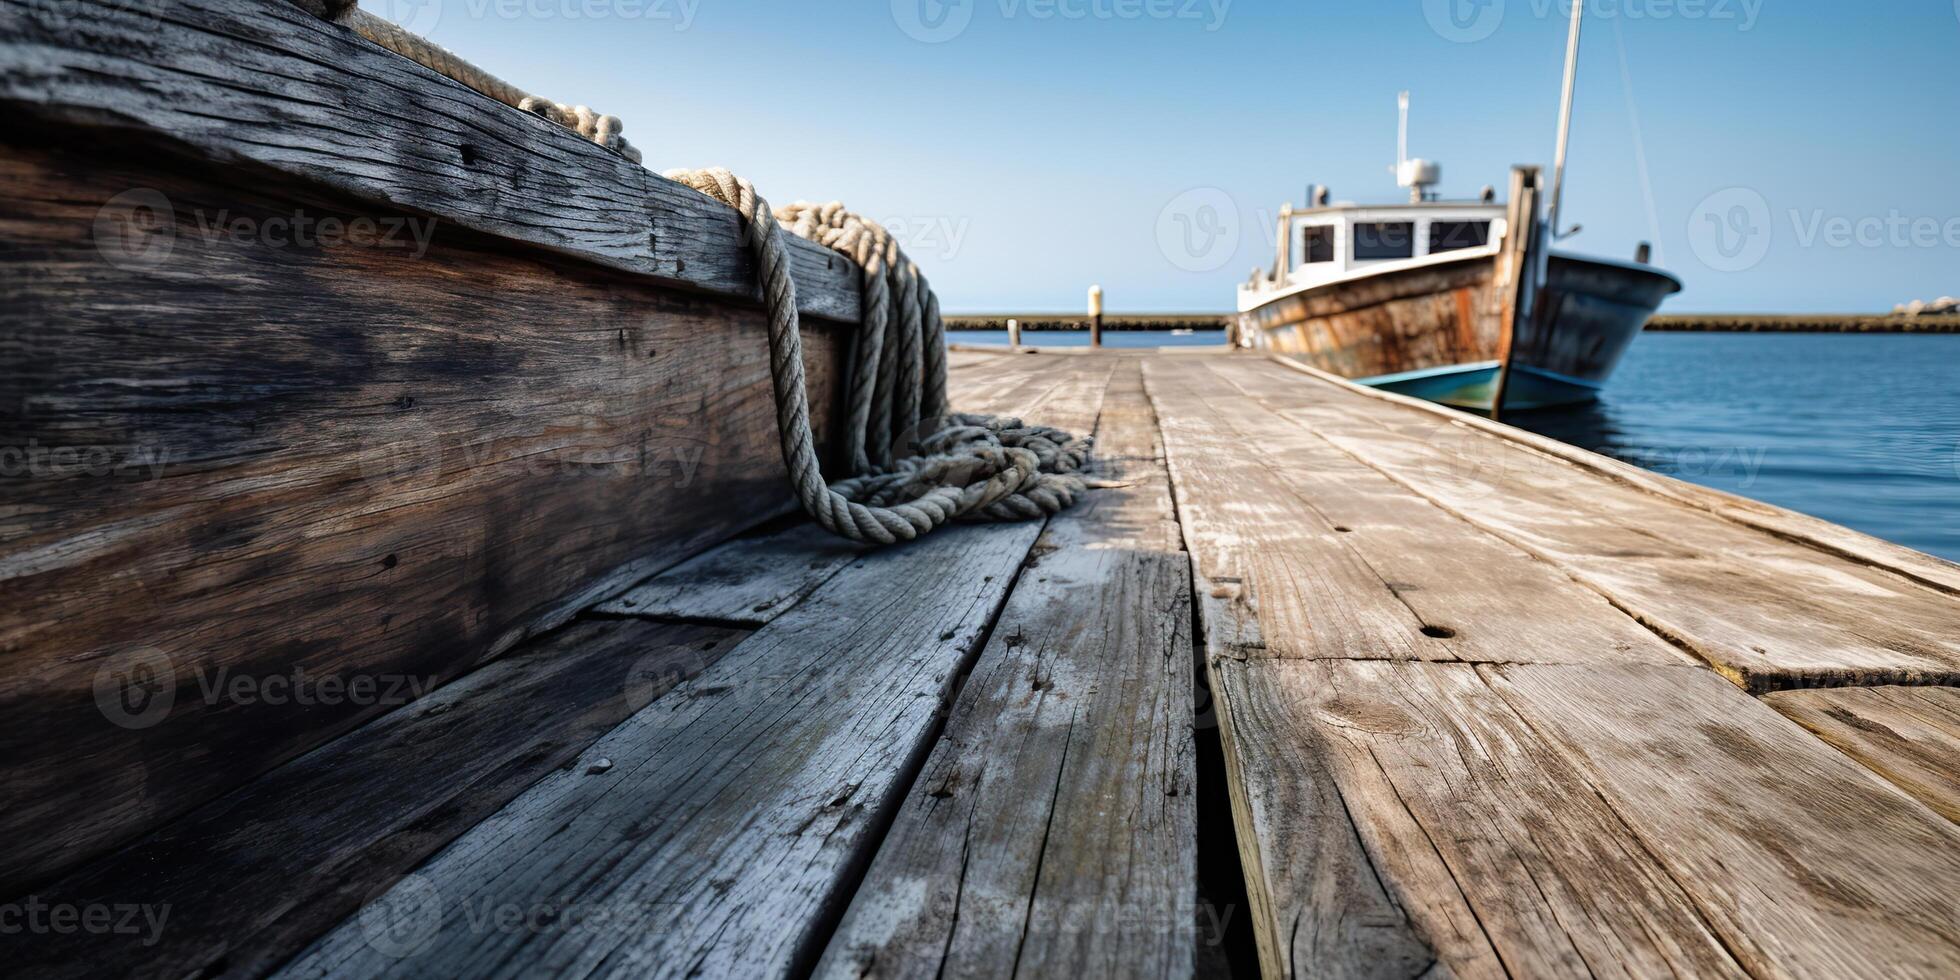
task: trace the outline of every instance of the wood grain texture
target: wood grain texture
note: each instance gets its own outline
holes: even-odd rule
[[[272,970],[406,872],[552,771],[568,766],[597,738],[671,688],[699,674],[747,634],[735,630],[626,621],[576,623],[415,703],[394,711],[40,891],[43,901],[79,906],[137,904],[169,911],[154,945],[143,935],[40,934],[9,939],[9,970],[40,977],[141,976],[260,976]]]
[[[1766,703],[1949,819],[1960,823],[1960,688],[1882,687],[1785,691],[1765,696]]]
[[[1482,669],[1487,682],[1545,739],[1559,748],[1699,905],[1704,919],[1743,966],[1754,975],[1831,978],[1950,977],[1960,969],[1960,828],[1709,672],[1628,666],[1567,670],[1517,665]]]
[[[716,622],[751,627],[761,626],[794,605],[870,549],[838,537],[811,523],[800,523],[774,533],[739,538],[716,547],[594,608],[599,614]]]
[[[344,923],[282,971],[283,976],[559,975],[782,976],[809,966],[822,941],[821,924],[847,901],[849,882],[923,756],[943,699],[991,624],[1040,527],[1021,525],[954,527],[861,559],[682,688],[656,701],[589,749],[575,768],[549,777],[442,852],[361,915]],[[586,764],[603,756],[615,764],[602,774],[587,773]],[[517,925],[499,927],[496,912],[516,908]],[[526,921],[524,911],[543,907],[552,914]]]
[[[0,97],[14,119],[34,118],[60,126],[70,142],[80,127],[118,138],[164,137],[215,163],[252,163],[382,207],[434,216],[444,222],[678,286],[745,300],[760,299],[755,270],[733,210],[540,118],[503,105],[293,6],[270,0],[158,0],[139,3],[72,3],[61,0],[6,0],[0,21]],[[858,269],[834,251],[789,237],[801,310],[850,324],[859,320]]]
[[[1241,661],[1219,658],[1211,666],[1222,699],[1227,749],[1246,818],[1262,963],[1271,976],[1745,976],[1700,920],[1696,905],[1587,782],[1467,665],[1349,661]],[[1680,666],[1655,669],[1656,675],[1708,673]],[[1582,675],[1592,667],[1547,668]]]
[[[0,831],[20,842],[0,857],[0,892],[27,887],[183,812],[375,715],[352,702],[276,705],[231,691],[307,676],[437,685],[564,621],[577,610],[792,505],[776,439],[763,315],[570,263],[512,254],[498,241],[439,224],[422,252],[371,244],[284,248],[257,235],[274,220],[410,220],[414,215],[362,212],[261,174],[246,186],[195,162],[105,145],[95,152],[7,149],[0,156],[9,191],[0,207],[10,246],[0,314],[0,448],[72,447],[89,465],[58,465],[0,484],[0,575],[10,600],[0,607],[0,783],[8,800]],[[94,237],[103,204],[130,187],[152,188],[168,200],[169,261],[146,264]],[[842,345],[836,331],[810,329],[804,341],[820,438],[832,413]]]
[[[1276,358],[1272,361],[1295,373],[1311,376],[1352,394],[1450,420],[1582,468],[1600,476],[1835,555],[1857,563],[1878,566],[1950,594],[1960,595],[1960,564],[1955,563],[1812,516],[1660,474],[1541,435],[1394,392],[1357,385],[1303,363]]]
[[[952,974],[1104,977],[1191,976],[1195,949],[1195,815],[1191,772],[1188,565],[1175,554],[1067,548],[1043,556],[1013,596],[921,778],[910,793],[818,971],[817,976],[931,977]]]
[[[1597,591],[1656,631],[1694,651],[1742,687],[1759,692],[1785,687],[1896,683],[1933,684],[1960,681],[1960,599],[1895,573],[1755,529],[1621,483],[1459,422],[1348,393],[1269,364],[1242,359],[1217,368],[1253,405],[1293,421],[1433,503],[1551,564]]]
[[[1000,370],[962,371],[949,372],[949,397],[955,411],[1003,415],[1021,418],[1027,423],[1056,427],[1080,436],[1093,433],[1106,387],[1119,361],[1112,357],[1063,358],[1036,356]]]
[[[1193,765],[1189,567],[1179,547],[1154,425],[1134,360],[1119,369],[1098,425],[1097,477],[1116,483],[1053,519],[963,689],[951,719],[900,811],[815,973],[821,977],[900,977],[977,976],[1176,977],[1193,975],[1196,944],[1196,813]]]
[[[1286,421],[1249,410],[1217,373],[1238,364],[1265,365],[1257,359],[1183,357],[1146,361],[1148,387],[1162,424],[1188,547],[1195,557],[1206,608],[1206,630],[1234,656],[1292,659],[1367,659],[1478,662],[1691,662],[1600,598],[1530,556],[1455,517]]]

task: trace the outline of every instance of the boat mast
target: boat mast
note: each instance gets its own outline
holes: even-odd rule
[[[1410,93],[1406,90],[1398,93],[1398,106],[1399,112],[1398,137],[1397,173],[1400,174],[1408,161],[1408,126],[1410,102]]]
[[[1555,240],[1562,234],[1561,209],[1579,56],[1582,22],[1586,0],[1572,0],[1572,13],[1564,76],[1553,180],[1549,204],[1550,239]]]

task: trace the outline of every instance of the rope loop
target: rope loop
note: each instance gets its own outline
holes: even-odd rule
[[[778,428],[785,463],[803,508],[825,529],[852,540],[882,544],[912,540],[950,522],[1014,521],[1046,517],[1070,506],[1087,491],[1077,472],[1088,457],[1092,442],[1051,427],[1031,426],[1016,418],[948,413],[944,329],[937,302],[922,274],[883,227],[837,203],[798,203],[773,210],[749,182],[722,168],[670,171],[665,175],[736,209],[760,270],[769,331]],[[827,485],[822,476],[810,427],[799,318],[785,230],[850,257],[862,269],[862,325],[854,339],[843,439],[854,477]]]

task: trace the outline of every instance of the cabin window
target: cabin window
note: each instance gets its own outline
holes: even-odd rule
[[[1435,221],[1430,225],[1429,238],[1429,250],[1431,254],[1486,246],[1489,242],[1490,221]]]
[[[1414,222],[1374,222],[1354,225],[1353,259],[1360,260],[1405,259],[1414,256]]]
[[[1303,232],[1302,262],[1308,264],[1333,262],[1335,258],[1335,228],[1328,226],[1305,226]]]

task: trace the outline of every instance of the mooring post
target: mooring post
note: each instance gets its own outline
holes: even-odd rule
[[[1007,320],[1007,330],[1010,347],[1017,348],[1021,347],[1020,332],[1020,325],[1018,319],[1012,318]]]
[[[1513,349],[1521,330],[1529,327],[1536,312],[1537,294],[1543,283],[1540,273],[1543,249],[1551,239],[1539,217],[1540,170],[1536,167],[1520,165],[1512,168],[1505,238],[1498,255],[1499,313],[1499,350],[1500,368],[1493,387],[1490,415],[1495,420],[1501,420],[1510,379]]]
[[[1103,312],[1103,291],[1101,285],[1091,285],[1089,292],[1090,344],[1091,348],[1100,348],[1102,344]]]

